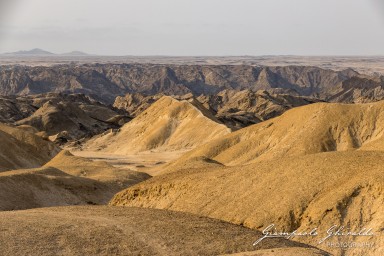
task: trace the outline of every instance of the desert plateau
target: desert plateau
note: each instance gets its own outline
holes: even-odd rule
[[[208,0],[148,0],[144,1],[66,0],[0,0],[0,256],[384,256],[384,0]]]
[[[3,255],[297,255],[382,255],[382,232],[384,228],[383,164],[384,132],[384,76],[362,74],[351,69],[335,70],[303,66],[260,67],[239,65],[215,65],[211,66],[163,64],[80,64],[43,67],[2,65],[0,109],[1,124],[0,175],[1,242]],[[318,242],[333,226],[371,230],[375,235],[350,237],[330,237],[325,243]],[[271,224],[287,232],[317,229],[317,236],[271,237],[253,245]],[[332,247],[332,243],[341,243],[345,240],[350,243],[367,245],[348,249]]]

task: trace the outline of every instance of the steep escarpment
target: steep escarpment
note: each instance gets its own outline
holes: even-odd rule
[[[322,99],[329,97],[338,92],[342,82],[359,74],[351,70],[341,71],[327,70],[315,67],[297,66],[273,67],[262,67],[239,65],[163,65],[141,64],[87,64],[83,65],[61,65],[49,67],[25,67],[3,66],[0,70],[0,95],[18,95],[37,94],[51,92],[80,93],[91,95],[97,99],[105,102],[112,103],[116,97],[129,93],[142,93],[151,95],[161,93],[168,95],[180,95],[191,93],[197,96],[203,94],[214,94],[227,89],[241,90],[248,89],[254,91],[261,90],[280,89],[293,91],[301,96],[315,96]]]

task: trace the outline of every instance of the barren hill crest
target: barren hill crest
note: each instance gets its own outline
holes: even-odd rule
[[[86,146],[95,148],[95,146],[101,148],[105,151],[123,154],[142,151],[153,150],[168,151],[193,148],[206,142],[213,139],[218,138],[230,133],[230,129],[221,123],[206,109],[201,104],[195,100],[189,101],[180,101],[168,96],[164,96],[135,118],[130,122],[124,125],[119,132],[113,132],[101,136],[89,142]]]

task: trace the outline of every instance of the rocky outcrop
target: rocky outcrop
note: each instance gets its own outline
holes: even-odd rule
[[[384,76],[378,77],[357,76],[346,80],[342,82],[341,88],[340,92],[336,93],[336,94],[329,98],[329,101],[335,102],[356,103],[364,103],[378,101],[384,99]]]
[[[179,100],[196,100],[201,103],[204,108],[209,111],[219,120],[234,130],[258,123],[280,115],[286,111],[292,108],[318,102],[319,100],[314,98],[302,96],[290,95],[289,92],[274,90],[267,91],[263,90],[255,92],[249,89],[244,91],[229,90],[225,90],[213,95],[201,95],[195,98],[193,94],[179,95],[173,95],[172,97]],[[134,117],[141,113],[163,96],[162,94],[150,95],[136,94],[128,94],[123,97],[117,97],[113,107],[126,111],[128,115]]]
[[[99,102],[86,95],[80,94],[49,93],[45,94],[22,96],[4,96],[0,97],[0,122],[22,126],[31,126],[35,128],[35,131],[44,137],[52,136],[51,139],[57,142],[61,143],[95,135],[110,129],[117,129],[131,119],[123,112],[111,106],[106,105]]]

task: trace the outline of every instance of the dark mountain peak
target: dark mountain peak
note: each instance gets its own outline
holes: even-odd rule
[[[11,53],[7,53],[7,55],[54,55],[53,53],[37,48],[34,49],[26,51],[22,50],[24,51],[13,52]]]

